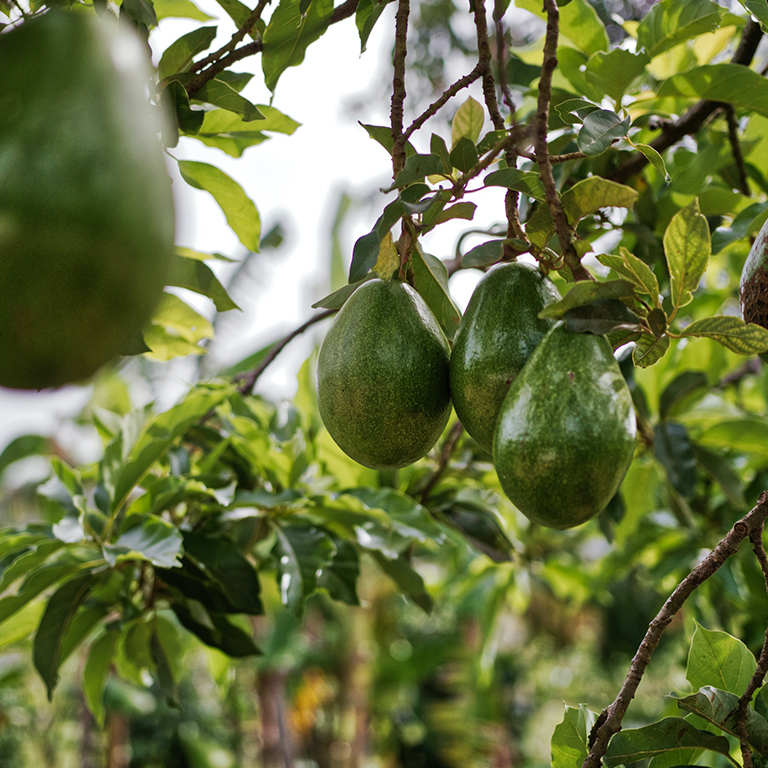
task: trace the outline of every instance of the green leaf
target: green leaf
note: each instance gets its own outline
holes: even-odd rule
[[[393,188],[400,188],[421,180],[428,176],[437,175],[442,175],[444,171],[443,159],[439,156],[430,154],[414,154],[407,158],[404,168],[397,175]]]
[[[653,6],[648,14],[644,16],[637,29],[638,45],[646,50],[649,55],[653,58],[686,40],[715,31],[718,27],[724,10],[709,0],[662,0]]]
[[[333,7],[333,0],[311,0],[306,13],[302,14],[301,7],[301,0],[280,0],[279,5],[272,15],[265,31],[263,41],[262,66],[267,87],[274,92],[278,79],[287,68],[301,63],[304,59],[306,48],[325,33]]]
[[[213,18],[201,10],[190,0],[154,0],[154,5],[157,17],[160,20],[167,18],[187,18],[203,22],[209,21]]]
[[[663,158],[659,152],[650,145],[641,143],[634,143],[634,147],[643,154],[652,166],[668,181],[670,178]]]
[[[720,486],[731,504],[737,509],[746,509],[747,505],[744,493],[744,488],[740,476],[723,458],[699,445],[694,444],[693,449],[698,463]]]
[[[452,145],[452,151],[456,148],[462,138],[469,139],[474,146],[478,140],[485,121],[485,112],[483,106],[477,101],[470,96],[458,109],[455,114],[452,123],[452,131],[451,135]]]
[[[335,552],[335,548],[328,534],[314,527],[301,528],[297,526],[283,526],[274,524],[277,537],[274,551],[278,566],[278,584],[283,604],[295,615],[302,615],[305,599],[315,592],[318,586],[318,574],[331,563]]]
[[[440,211],[431,219],[429,227],[425,227],[425,232],[438,224],[451,220],[457,219],[472,220],[477,207],[475,203],[465,202],[457,203]]]
[[[697,478],[696,461],[687,429],[682,424],[666,421],[662,421],[654,427],[654,456],[665,469],[672,485],[679,494],[685,498],[689,498],[693,493]]]
[[[580,704],[578,708],[565,706],[565,713],[563,721],[555,727],[551,743],[551,768],[580,768],[589,753],[589,736],[596,719],[595,714],[584,704]]]
[[[207,103],[234,113],[241,117],[244,122],[263,121],[266,117],[259,108],[243,97],[232,87],[222,80],[214,78],[203,85],[194,95],[195,100]]]
[[[56,591],[49,600],[34,639],[33,654],[34,665],[46,685],[49,702],[52,698],[53,691],[59,679],[58,671],[62,658],[62,646],[64,637],[78,609],[93,586],[96,577],[91,573],[86,573],[67,582]]]
[[[578,182],[562,194],[561,200],[565,212],[571,224],[577,223],[581,218],[596,213],[603,208],[614,207],[632,208],[637,200],[638,192],[632,188],[597,176],[592,176]]]
[[[543,184],[538,174],[533,172],[527,172],[519,170],[515,168],[506,168],[488,174],[484,179],[484,186],[499,186],[524,193],[540,201],[545,201],[546,195]]]
[[[541,74],[541,66],[526,63],[516,55],[508,52],[506,67],[506,77],[508,85],[521,85],[525,87],[530,86],[533,81],[539,79]]]
[[[584,119],[582,128],[577,136],[577,145],[581,151],[590,156],[600,155],[608,149],[614,141],[624,137],[628,132],[631,120],[629,116],[623,119],[616,113],[608,110],[600,109],[587,115]]]
[[[547,306],[539,313],[539,317],[558,319],[562,318],[567,311],[575,307],[585,306],[599,299],[614,299],[631,298],[634,294],[633,286],[628,280],[613,280],[604,282],[583,281],[573,284],[564,298]]]
[[[643,333],[636,341],[633,353],[633,361],[636,366],[644,368],[651,366],[657,362],[665,355],[669,348],[670,344],[670,338],[666,335],[659,337]]]
[[[151,28],[157,26],[158,20],[153,6],[150,0],[123,0],[121,7],[132,19],[139,23]]]
[[[10,556],[3,559],[0,569],[0,593],[4,592],[14,582],[42,564],[52,555],[66,545],[64,541],[59,540],[55,541],[44,541],[38,544],[32,550],[24,549],[20,550],[17,556],[9,563]]]
[[[369,125],[361,122],[359,124],[365,129],[369,136],[386,149],[389,154],[392,155],[394,144],[390,127]],[[406,157],[416,154],[416,150],[410,142],[406,142],[405,149]]]
[[[698,201],[694,201],[678,212],[671,220],[664,234],[663,241],[664,249],[670,275],[670,288],[673,307],[677,308],[690,303],[709,262],[711,247],[709,229],[706,218],[700,213]]]
[[[143,330],[143,339],[147,346],[146,354],[150,358],[161,362],[165,362],[174,358],[190,355],[204,355],[207,349],[176,334],[157,324],[151,324]],[[139,350],[134,354],[142,354],[145,350]]]
[[[178,706],[178,692],[170,654],[174,651],[178,652],[178,648],[166,647],[168,635],[164,633],[166,637],[161,637],[160,631],[154,630],[150,638],[150,648],[151,656],[155,666],[155,676],[162,692],[170,706]]]
[[[686,677],[694,690],[707,686],[718,688],[739,695],[743,694],[756,668],[755,658],[743,642],[723,631],[706,629],[697,623],[691,642],[686,671]]]
[[[445,140],[440,136],[433,133],[430,139],[430,154],[440,156],[443,162],[443,172],[447,174],[451,173],[453,169],[453,165],[450,154],[445,143]]]
[[[478,153],[474,142],[470,139],[462,136],[456,143],[450,154],[450,161],[453,167],[467,174],[478,161]]]
[[[195,56],[199,53],[208,49],[216,36],[217,26],[200,27],[180,37],[165,50],[158,65],[158,75],[161,80],[173,74],[186,71],[192,63]]]
[[[387,5],[392,0],[361,0],[358,4],[355,16],[355,20],[359,35],[361,44],[361,53],[365,52],[368,40],[373,28]]]
[[[162,518],[151,515],[133,515],[128,517],[118,538],[113,544],[105,544],[103,548],[105,558],[110,565],[127,560],[144,560],[158,566],[170,568],[177,566],[182,550],[182,534],[176,527]]]
[[[358,284],[364,281],[377,262],[380,249],[381,239],[378,233],[375,230],[359,238],[355,243],[350,268],[349,278],[350,284]]]
[[[650,58],[647,53],[633,53],[621,48],[615,48],[609,52],[599,51],[593,53],[588,62],[585,73],[587,80],[610,97],[615,102],[619,103],[622,97],[634,80],[644,73]]]
[[[45,600],[40,600],[35,602],[28,603],[0,625],[0,649],[13,645],[29,637],[39,624],[45,608]]]
[[[10,441],[0,453],[0,475],[10,464],[33,455],[44,455],[50,450],[50,439],[39,435],[30,434],[18,437]]]
[[[504,240],[495,239],[497,240],[488,241],[473,248],[465,254],[462,259],[462,266],[466,268],[490,266],[500,261],[503,255]]]
[[[365,282],[376,277],[376,274],[366,274],[366,276],[352,283],[346,285],[311,305],[313,308],[336,309],[340,309],[356,289]]]
[[[691,401],[691,395],[697,395],[700,399],[709,389],[709,381],[707,375],[701,371],[685,371],[672,380],[662,391],[659,400],[659,415],[661,419],[666,419],[671,415],[679,414],[681,404],[689,405]]]
[[[196,137],[203,144],[220,149],[233,157],[240,157],[246,149],[269,140],[269,132],[292,135],[301,124],[294,120],[273,107],[265,105],[256,105],[264,119],[246,122],[238,114],[222,109],[205,111],[203,120]]]
[[[768,4],[763,0],[738,0],[760,23],[764,32],[768,32]]]
[[[451,299],[448,283],[448,272],[442,261],[416,248],[412,254],[412,261],[414,276],[414,286],[429,307],[448,338],[453,340],[461,319],[461,313]]]
[[[163,98],[175,115],[178,129],[188,135],[196,135],[200,129],[205,114],[203,109],[193,109],[190,103],[189,96],[185,88],[177,79],[169,81],[161,93]]]
[[[575,307],[568,310],[563,318],[569,331],[576,333],[590,333],[598,335],[603,335],[615,333],[619,331],[641,332],[640,318],[634,313],[620,300],[613,298],[598,299],[588,305]]]
[[[563,122],[570,125],[582,124],[584,118],[593,112],[598,111],[600,107],[584,99],[568,99],[555,105],[555,109]]]
[[[187,605],[175,602],[170,605],[182,625],[207,645],[217,648],[232,658],[240,658],[261,654],[251,635],[225,616],[206,611],[201,605],[194,615]]]
[[[255,568],[231,539],[221,536],[214,536],[200,532],[186,531],[183,536],[185,554],[193,559],[209,579],[219,586],[235,610],[252,615],[258,615],[264,612],[260,597],[260,585]]]
[[[661,98],[680,96],[729,103],[763,115],[768,115],[768,80],[757,72],[744,65],[724,63],[697,67],[674,75],[662,83],[656,94]]]
[[[113,629],[103,633],[92,645],[83,672],[83,679],[82,683],[87,705],[99,727],[103,727],[106,713],[103,699],[105,686],[113,660],[119,635],[118,631]]]
[[[240,185],[232,178],[215,166],[197,161],[179,161],[180,172],[185,181],[195,188],[210,193],[224,213],[228,224],[233,230],[242,244],[250,251],[259,251],[260,223],[259,213],[254,203],[245,193]]]
[[[728,418],[722,419],[704,432],[699,439],[699,442],[705,445],[726,449],[738,453],[751,454],[763,458],[768,458],[768,424],[764,419],[755,417],[745,417],[743,418]]]
[[[393,559],[389,559],[380,552],[375,550],[370,552],[386,575],[390,577],[404,593],[426,612],[430,613],[433,607],[433,601],[426,589],[422,577],[413,568],[403,556]]]
[[[205,339],[213,337],[214,331],[210,322],[177,296],[166,292],[162,296],[153,313],[152,322],[168,330],[193,344]],[[152,346],[150,340],[144,337],[148,344]]]
[[[599,50],[609,50],[609,41],[607,32],[596,11],[586,0],[573,0],[560,8],[560,24],[561,34],[569,39],[574,45],[587,54],[591,54]],[[541,0],[514,0],[517,7],[527,10],[546,21],[546,15]]]
[[[649,295],[656,306],[661,306],[659,297],[660,291],[658,281],[654,273],[646,263],[622,246],[619,255],[599,254],[597,257],[601,264],[614,270],[619,277],[632,283],[640,293]]]
[[[736,716],[739,700],[739,695],[709,686],[705,686],[696,693],[682,698],[676,698],[678,707],[686,711],[693,713],[734,736],[738,736]],[[768,722],[750,707],[747,708],[746,727],[750,744],[764,755],[768,754]]]
[[[225,11],[230,18],[234,21],[237,28],[243,27],[251,14],[251,9],[239,0],[217,0],[218,5]],[[254,32],[252,29],[249,34],[254,38]]]
[[[680,335],[684,337],[698,337],[711,338],[728,349],[742,355],[751,355],[765,352],[768,348],[768,330],[753,323],[746,323],[736,316],[715,316],[694,321],[680,331]]]
[[[730,745],[727,739],[699,729],[685,719],[669,717],[644,727],[633,729],[625,729],[614,735],[609,744],[603,761],[607,768],[633,763],[675,750],[684,750],[692,756],[697,750],[704,749],[728,756],[730,752]]]
[[[172,259],[169,275],[166,280],[166,284],[181,287],[210,298],[214,303],[218,312],[222,312],[240,308],[234,302],[209,266],[200,260],[184,257],[177,252]]]
[[[318,577],[317,586],[326,589],[331,598],[351,605],[359,605],[359,599],[356,586],[360,571],[360,564],[357,550],[352,543],[336,537],[331,537],[336,550],[331,563],[323,568]]]

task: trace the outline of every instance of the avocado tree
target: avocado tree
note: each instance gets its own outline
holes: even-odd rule
[[[361,714],[360,696],[381,697],[379,717],[386,720],[387,683],[411,652],[395,637],[373,584],[381,577],[440,634],[472,612],[463,641],[470,674],[453,740],[434,748],[434,765],[539,764],[541,751],[526,746],[540,708],[520,713],[502,697],[533,678],[534,662],[505,680],[505,649],[517,620],[544,627],[551,604],[592,617],[601,639],[591,644],[592,667],[623,668],[592,687],[583,679],[560,724],[544,736],[555,768],[632,765],[762,765],[768,758],[768,562],[762,536],[768,509],[768,391],[758,355],[768,351],[762,295],[768,210],[768,69],[763,39],[768,23],[766,0],[625,2],[498,0],[491,5],[369,0],[281,0],[273,6],[221,0],[217,23],[189,0],[132,0],[57,8],[0,0],[7,27],[0,36],[0,55],[23,30],[58,14],[87,15],[132,28],[155,63],[146,91],[151,104],[171,117],[158,138],[171,159],[179,141],[196,141],[237,159],[276,133],[293,134],[299,123],[281,111],[279,80],[332,25],[343,24],[364,50],[375,24],[391,24],[390,124],[376,125],[357,115],[392,172],[365,233],[350,250],[348,283],[317,301],[306,323],[230,368],[198,382],[170,409],[138,408],[100,387],[82,417],[104,444],[100,460],[79,467],[39,435],[19,436],[0,453],[0,472],[34,453],[48,456],[50,479],[6,495],[0,543],[0,646],[29,642],[35,667],[51,699],[68,659],[79,660],[75,672],[86,707],[100,726],[108,713],[110,680],[158,690],[171,707],[184,707],[185,647],[215,649],[215,668],[234,670],[256,657],[257,678],[283,666],[316,604],[347,655],[335,672],[343,697],[308,675],[293,692],[293,735],[316,726],[310,715],[329,702]],[[543,446],[555,417],[581,426],[583,456],[557,432],[547,486],[536,485],[537,503],[559,511],[533,524],[506,496],[517,452],[472,437],[442,403],[434,446],[422,459],[361,465],[338,448],[318,414],[313,355],[299,372],[298,395],[288,407],[258,396],[259,379],[288,343],[383,283],[389,293],[406,283],[449,342],[462,323],[449,281],[461,269],[487,270],[500,262],[528,263],[555,285],[540,306],[504,306],[503,292],[475,312],[484,320],[498,315],[557,334],[556,354],[526,376],[537,420],[526,433]],[[166,292],[130,351],[158,361],[202,352],[213,325],[175,292]],[[259,250],[259,209],[211,152],[210,161],[177,161],[182,181],[213,196],[244,248]],[[379,749],[393,764],[420,765],[389,749],[393,731],[369,728],[376,704],[350,725],[327,726],[339,748],[322,765],[361,765]],[[218,256],[176,248],[165,284],[207,297],[219,313],[237,308],[209,261]],[[613,416],[618,394],[562,407],[568,381],[606,373],[615,394],[626,389],[631,428],[604,442],[596,428]],[[297,742],[261,687],[262,764],[292,764]],[[389,643],[367,688],[354,674],[368,645],[354,626],[368,615]],[[457,220],[468,222],[452,257],[440,259],[424,250],[429,233]],[[163,50],[153,50],[150,30],[172,15],[198,24]],[[238,63],[258,59],[273,102],[258,106],[247,98],[253,74],[238,71]],[[610,491],[597,507],[566,521],[576,490],[602,483]],[[497,190],[497,227],[479,234],[471,222],[488,190]],[[466,73],[446,85],[447,60],[433,42],[446,39]],[[380,381],[360,365],[364,401],[378,402]],[[177,736],[191,765],[217,764],[192,755],[193,737],[181,728]],[[13,89],[36,86],[7,82],[0,96],[0,132]],[[424,670],[448,655],[412,629],[435,657],[420,660]],[[513,469],[534,484],[544,458]],[[46,158],[63,151],[53,130],[39,149]],[[492,736],[467,726],[474,719],[499,726]],[[375,316],[363,332],[372,349],[378,345]],[[374,437],[384,447],[395,439],[391,425]],[[411,322],[412,304],[386,321]],[[0,289],[4,305],[18,289],[13,281]],[[529,661],[537,649],[521,644],[513,651]],[[344,426],[344,398],[332,417]],[[354,324],[337,347],[353,344]],[[397,393],[389,393],[387,409],[399,408]],[[408,745],[429,741],[419,729]]]

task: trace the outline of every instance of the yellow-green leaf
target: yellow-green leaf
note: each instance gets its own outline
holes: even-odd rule
[[[707,267],[711,252],[711,244],[708,224],[706,219],[700,212],[698,200],[694,200],[673,217],[664,234],[663,244],[670,275],[672,306],[678,308],[689,303]]]

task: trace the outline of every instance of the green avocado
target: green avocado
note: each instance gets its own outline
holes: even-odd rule
[[[740,307],[743,320],[748,323],[754,323],[768,329],[768,221],[763,225],[754,242],[745,262],[740,279]],[[764,361],[768,362],[768,351],[759,355]]]
[[[411,464],[426,454],[441,434],[449,418],[451,407],[448,378],[449,356],[448,342],[427,305],[414,289],[400,281],[375,279],[362,284],[342,307],[321,346],[317,364],[317,391],[320,416],[329,433],[342,450],[357,462],[374,469],[398,468]]]
[[[158,136],[157,110],[148,103],[145,90],[152,79],[146,50],[134,33],[115,20],[111,23],[91,13],[77,13],[54,9],[2,35],[0,42],[0,70],[4,79],[0,95],[0,386],[37,390],[87,378],[127,346],[139,333],[161,295],[173,250],[174,214],[171,186]]]
[[[636,425],[630,392],[606,339],[602,336],[571,333],[559,322],[545,337],[509,390],[502,406],[494,437],[493,452],[494,462],[502,488],[518,509],[532,521],[556,529],[570,528],[585,522],[602,511],[617,491],[632,461],[636,440]]]
[[[537,317],[541,310],[561,297],[552,282],[535,267],[522,263],[508,263],[492,269],[479,282],[471,298],[456,334],[450,360],[450,384],[453,403],[459,420],[479,445],[490,452],[497,418],[506,393],[539,343],[556,321]]]

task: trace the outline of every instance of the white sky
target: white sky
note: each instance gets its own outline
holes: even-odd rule
[[[383,88],[394,23],[392,6],[379,21],[362,57],[353,19],[332,26],[321,39],[309,47],[304,64],[286,71],[278,83],[273,105],[303,125],[293,136],[276,135],[272,140],[247,150],[239,160],[185,138],[172,153],[177,158],[213,162],[235,178],[259,207],[264,233],[279,219],[287,223],[288,241],[278,252],[270,251],[259,259],[258,279],[252,284],[253,297],[241,322],[225,324],[214,355],[224,364],[231,364],[283,335],[312,315],[310,305],[328,292],[330,229],[340,191],[363,195],[389,184],[392,169],[388,155],[356,122],[381,124],[388,122],[390,91]],[[0,448],[15,436],[31,432],[53,434],[89,400],[90,388],[69,386],[55,392],[25,393],[0,389]],[[203,251],[216,251],[239,258],[243,250],[210,196],[176,180],[177,243]],[[260,381],[256,390],[274,399],[289,398],[295,393],[295,372],[325,331],[322,325],[284,351]],[[452,256],[458,234],[471,227],[486,228],[503,217],[503,189],[472,197],[479,207],[474,222],[447,223],[426,239],[426,249],[443,258]],[[168,407],[188,389],[191,360],[168,365],[160,406]],[[370,230],[382,208],[394,197],[381,195],[375,211],[362,217],[351,215],[343,232],[348,264],[355,239]],[[481,101],[478,89],[464,93],[427,124],[426,134],[417,145],[418,151],[428,151],[429,134],[434,130],[450,140],[450,118],[469,93]],[[153,46],[158,52],[199,23],[168,18],[153,34]],[[255,103],[268,103],[270,95],[260,78],[260,56],[238,63],[235,70],[257,72],[243,94]],[[455,301],[463,309],[480,274],[473,271],[456,274],[451,285]],[[379,89],[362,114],[350,114],[349,103],[374,88]],[[226,18],[212,50],[227,41],[235,27]],[[204,0],[197,4],[215,17],[224,16],[216,4]],[[202,312],[210,314],[211,304],[205,299],[194,303]]]

